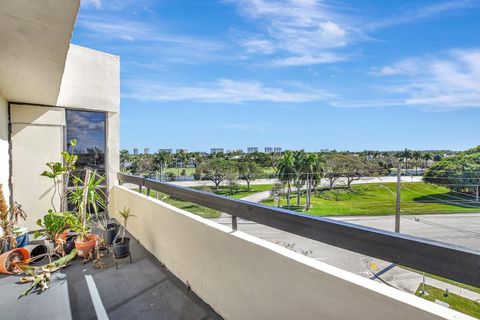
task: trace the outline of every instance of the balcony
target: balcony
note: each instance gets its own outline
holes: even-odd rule
[[[146,194],[117,185],[111,193],[110,212],[116,212],[126,205],[139,214],[137,219],[132,219],[129,230],[150,252],[219,314],[226,319],[311,319],[315,318],[340,319],[456,319],[469,317],[388,286],[323,263],[237,230],[238,219],[244,219],[336,247],[476,286],[479,284],[477,267],[480,261],[479,252],[434,241],[333,220],[308,216],[281,209],[259,205],[139,177],[118,174],[119,181],[136,186],[135,190],[146,191]],[[232,215],[232,225],[222,225],[196,216],[148,196],[152,190],[173,196],[178,199],[195,203]]]
[[[131,319],[139,317],[143,319],[405,319],[474,319],[443,306],[420,298],[392,287],[318,261],[279,245],[258,238],[238,230],[240,219],[272,228],[335,247],[426,272],[479,287],[478,268],[480,260],[479,252],[443,243],[324,218],[313,217],[277,208],[260,205],[131,175],[118,174],[119,185],[113,187],[109,199],[109,212],[118,220],[116,213],[123,207],[130,207],[137,216],[129,221],[128,232],[135,241],[131,241],[132,263],[127,259],[118,260],[118,271],[111,254],[104,257],[106,268],[99,270],[77,259],[67,268],[55,273],[49,291],[17,299],[19,293],[25,288],[15,283],[19,279],[11,276],[0,276],[1,308],[6,318],[69,319]],[[148,196],[151,191],[156,191],[205,206],[231,215],[231,225],[223,225],[195,215]],[[134,190],[127,188],[128,183]]]

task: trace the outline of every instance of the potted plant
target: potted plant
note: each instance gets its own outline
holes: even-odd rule
[[[123,210],[119,211],[119,213],[123,219],[123,224],[122,233],[121,237],[116,237],[113,242],[113,251],[116,259],[117,258],[121,258],[126,257],[130,255],[129,244],[130,238],[129,238],[125,236],[126,232],[126,228],[128,219],[135,216],[131,212],[130,208],[128,208],[124,207]]]
[[[16,248],[16,238],[17,236],[14,231],[14,227],[17,222],[21,219],[25,220],[26,214],[18,203],[14,202],[14,204],[9,208],[3,194],[2,186],[0,183],[0,226],[2,233],[0,237],[1,247],[1,251],[2,253],[12,249]]]
[[[79,224],[75,226],[74,230],[78,233],[78,237],[75,241],[75,247],[78,251],[78,255],[85,258],[89,256],[95,247],[97,243],[97,236],[91,233],[91,226],[89,222],[89,216],[87,216],[87,206],[89,203],[89,190],[90,180],[92,179],[91,170],[87,168],[85,174],[85,179],[83,185],[80,190],[82,190],[82,198],[75,204],[77,205]],[[78,190],[78,186],[76,189]]]
[[[66,199],[67,192],[66,191],[70,181],[70,177],[72,173],[76,168],[76,163],[78,159],[78,156],[74,154],[75,147],[77,144],[77,140],[73,139],[68,142],[71,147],[71,152],[63,151],[61,153],[64,165],[59,162],[50,162],[46,164],[49,169],[44,171],[41,175],[42,176],[49,178],[53,180],[53,192],[51,200],[51,204],[54,211],[57,212],[54,201],[57,194],[60,202],[60,211],[63,212],[65,211]]]
[[[17,248],[6,252],[0,255],[0,273],[12,274],[15,273],[21,273],[22,271],[19,265],[24,262],[29,260],[30,254],[28,250],[24,248]]]
[[[103,216],[101,218],[97,219],[95,223],[100,230],[102,230],[103,237],[105,244],[110,245],[112,245],[115,238],[118,233],[120,225],[116,222],[108,222],[107,218]]]
[[[69,198],[69,202],[79,209],[83,201],[84,192],[86,195],[85,206],[86,214],[90,217],[94,216],[93,222],[103,233],[104,242],[111,245],[118,231],[119,227],[118,223],[108,223],[107,217],[98,210],[106,211],[106,202],[105,200],[106,196],[100,187],[105,180],[105,177],[100,175],[99,176],[95,170],[90,173],[90,178],[84,182],[77,177],[73,176],[75,188],[70,193]],[[83,183],[82,187],[79,186]]]
[[[94,249],[96,245],[97,241],[97,236],[90,233],[90,226],[86,225],[80,225],[75,228],[75,230],[78,234],[78,237],[74,240],[75,247],[78,251],[78,256],[85,258],[90,256]]]
[[[74,232],[79,223],[78,217],[70,212],[54,212],[51,210],[41,219],[37,219],[37,225],[43,229],[35,232],[35,238],[42,236],[46,237],[47,244],[50,243],[49,247],[61,255],[69,254],[73,248],[74,239],[78,236]]]

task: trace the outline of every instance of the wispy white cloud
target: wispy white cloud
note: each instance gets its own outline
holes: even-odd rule
[[[248,35],[246,40],[241,41],[247,52],[252,53],[270,54],[276,52],[279,56],[274,61],[273,65],[286,66],[307,65],[336,62],[344,60],[348,57],[332,50],[344,47],[362,37],[362,32],[349,22],[345,15],[339,13],[331,6],[322,1],[308,0],[289,0],[285,1],[271,0],[240,0],[238,1],[226,1],[234,4],[242,15],[259,22],[262,34]],[[252,42],[249,38],[260,39]]]
[[[98,9],[102,7],[102,0],[81,0],[81,5],[84,7],[88,7],[92,6]]]
[[[418,66],[421,65],[422,59],[414,58],[408,58],[410,59],[405,59],[390,65],[379,67],[375,67],[371,68],[370,74],[373,75],[381,76],[404,75],[411,75],[416,74],[422,70]]]
[[[230,49],[223,43],[215,40],[176,33],[170,31],[159,23],[140,21],[136,18],[119,16],[108,14],[99,14],[91,15],[81,14],[78,23],[82,30],[85,31],[87,36],[94,40],[104,43],[110,41],[121,48],[122,52],[134,52],[141,56],[149,55],[156,60],[167,61],[171,63],[176,63],[191,64],[200,62],[220,60],[230,56],[224,53]],[[121,43],[123,41],[129,43],[126,45]],[[152,55],[155,52],[159,54]]]
[[[251,53],[270,54],[274,52],[275,50],[275,46],[273,42],[269,40],[258,38],[252,38],[248,39],[242,40],[241,45],[246,49],[247,53]]]
[[[384,77],[386,82],[390,78],[394,83],[385,82],[384,92],[396,98],[346,101],[336,101],[331,104],[339,106],[361,107],[380,106],[422,106],[442,110],[467,107],[480,107],[480,49],[456,49],[442,54],[406,59],[390,65],[373,69],[371,74]]]
[[[274,58],[268,57],[274,66],[290,66],[311,65],[331,63],[348,60],[358,54],[349,47],[359,42],[373,40],[369,34],[379,29],[401,24],[411,23],[457,10],[480,6],[478,1],[471,0],[439,1],[433,4],[411,8],[404,8],[402,12],[385,18],[377,19],[366,13],[362,14],[362,9],[349,7],[338,2],[329,2],[321,0],[225,0],[226,3],[233,4],[241,15],[257,23],[259,32],[250,34],[240,33],[240,42],[248,54],[269,55],[276,53]],[[258,55],[253,57],[259,59]]]
[[[334,95],[324,90],[303,87],[303,88],[294,87],[287,89],[281,87],[269,86],[257,81],[236,81],[228,79],[220,79],[213,82],[185,86],[181,85],[177,86],[149,81],[135,83],[130,86],[131,92],[123,95],[126,98],[164,102],[171,101],[188,101],[218,103],[230,103],[235,104],[247,102],[280,102],[297,103],[327,100],[333,98]]]
[[[433,4],[410,9],[398,14],[386,18],[371,22],[365,25],[366,30],[373,30],[398,25],[411,23],[429,18],[454,11],[477,7],[479,7],[480,3],[475,0],[453,0],[449,1],[439,1]]]
[[[218,49],[225,47],[217,41],[201,39],[197,37],[188,36],[170,33],[162,29],[160,25],[151,24],[124,18],[116,18],[109,16],[101,16],[87,17],[89,16],[80,18],[79,24],[87,30],[94,32],[95,35],[103,37],[107,39],[123,39],[129,41],[147,41],[152,43],[157,42],[173,43],[179,45],[185,45],[199,48]]]
[[[278,59],[274,59],[270,62],[274,65],[279,66],[294,66],[309,65],[329,63],[338,62],[342,61],[347,60],[348,56],[329,52],[324,52],[326,53],[321,53],[315,56],[309,55],[294,56],[283,58]]]

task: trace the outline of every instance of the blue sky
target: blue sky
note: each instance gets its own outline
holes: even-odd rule
[[[467,0],[445,1],[413,1],[217,0],[165,0],[161,1],[145,0],[83,0],[72,42],[121,56],[121,148],[187,148],[193,151],[207,151],[212,147],[237,148],[273,146],[295,149],[318,150],[323,148],[340,150],[447,149],[460,150],[479,145],[480,107],[480,1]]]

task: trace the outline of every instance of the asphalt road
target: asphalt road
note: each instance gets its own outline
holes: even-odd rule
[[[285,246],[297,252],[305,254],[315,259],[371,279],[374,274],[389,266],[388,262],[383,261],[302,237],[252,222],[240,220],[238,224],[239,230],[274,243]],[[468,214],[446,214],[411,216],[401,216],[401,232],[407,234],[440,241],[480,250],[480,213],[472,213]],[[387,281],[391,285],[409,292],[414,292],[421,281],[421,276],[398,267],[390,269],[382,277],[383,281]],[[379,216],[377,217],[336,217],[335,219],[385,230],[394,231],[394,216]],[[222,218],[219,222],[228,226],[231,222],[230,218]],[[455,288],[450,288],[453,293]]]

